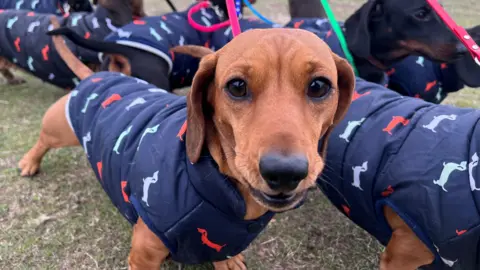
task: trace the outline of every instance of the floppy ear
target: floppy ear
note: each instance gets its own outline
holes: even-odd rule
[[[178,53],[186,54],[194,57],[201,58],[207,55],[214,53],[214,51],[208,48],[202,46],[192,45],[184,45],[180,46],[176,46],[170,49],[170,51]]]
[[[337,110],[336,110],[334,118],[333,125],[329,127],[321,139],[319,148],[319,152],[323,159],[326,157],[326,152],[327,148],[328,140],[333,129],[344,117],[351,103],[352,98],[355,86],[355,75],[353,70],[351,66],[348,61],[340,57],[334,53],[332,53],[336,65],[337,71],[337,84],[339,93]]]
[[[124,74],[128,76],[132,76],[131,69],[131,65],[127,57],[124,56],[120,54],[108,54],[109,60],[108,70],[112,72],[119,72]]]
[[[351,66],[348,61],[344,59],[333,53],[332,53],[336,66],[337,70],[338,78],[337,82],[339,94],[338,104],[336,112],[334,118],[334,125],[338,124],[344,117],[351,103],[354,90],[355,86],[355,75],[353,70]]]
[[[352,53],[357,56],[363,58],[367,58],[370,54],[370,37],[369,24],[372,12],[378,3],[379,5],[381,1],[377,0],[368,0],[364,5],[345,21],[345,35],[348,42],[348,46]]]
[[[205,112],[208,92],[212,85],[216,68],[217,60],[217,55],[212,52],[201,59],[198,69],[193,79],[192,86],[187,98],[187,120],[186,147],[187,155],[192,163],[196,163],[200,157],[205,140],[206,128]]]

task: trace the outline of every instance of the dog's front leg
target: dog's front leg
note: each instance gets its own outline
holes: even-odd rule
[[[415,270],[419,267],[430,264],[434,261],[434,256],[427,246],[423,243],[403,220],[389,207],[384,207],[384,214],[393,232],[392,236],[380,258],[380,270]]]
[[[133,229],[132,244],[128,260],[129,270],[159,270],[161,265],[165,261],[169,254],[169,250],[163,243],[146,225],[141,218],[139,218]]]
[[[245,264],[244,257],[241,253],[229,259],[222,261],[213,263],[215,270],[246,270],[247,268]]]

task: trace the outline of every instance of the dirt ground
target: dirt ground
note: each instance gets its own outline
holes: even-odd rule
[[[66,92],[21,73],[28,80],[28,84],[12,87],[6,86],[0,81],[0,269],[127,269],[126,261],[130,244],[130,226],[112,205],[95,178],[80,148],[63,149],[52,151],[45,157],[40,175],[31,179],[18,177],[17,164],[22,156],[33,144],[37,137],[42,116],[48,107]],[[251,246],[246,252],[249,269],[375,269],[378,261],[378,255],[382,248],[374,239],[350,222],[341,214],[317,191],[312,193],[305,205],[297,210],[276,216],[267,229]],[[444,1],[447,8],[459,23],[468,26],[480,23],[480,7],[475,0]],[[288,22],[287,1],[258,0],[257,8],[273,21]],[[480,95],[476,90],[467,89],[448,98],[447,103],[463,107],[480,107]],[[330,0],[339,19],[344,19],[363,1],[357,0]],[[170,10],[163,0],[146,0],[146,10],[149,15],[157,15]],[[186,267],[171,263],[164,269],[211,269],[211,265]],[[186,7],[191,1],[173,0],[179,9]]]

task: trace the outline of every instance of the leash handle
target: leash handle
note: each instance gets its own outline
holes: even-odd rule
[[[441,19],[447,26],[466,47],[477,64],[480,66],[480,48],[473,39],[464,28],[460,26],[455,22],[438,2],[437,0],[426,0],[427,2],[433,9]]]
[[[320,0],[321,4],[323,7],[329,20],[333,30],[335,33],[339,41],[346,58],[350,63],[357,77],[359,74],[357,69],[355,65],[353,57],[348,47],[348,45],[342,30],[327,0]]]
[[[230,20],[209,26],[204,26],[197,23],[192,17],[193,14],[198,12],[202,9],[207,8],[211,6],[208,1],[204,1],[200,2],[194,6],[188,11],[187,15],[187,19],[190,25],[195,29],[202,32],[214,32],[220,29],[231,25],[232,29],[232,33],[234,37],[241,33],[240,27],[235,5],[234,0],[226,0],[227,7],[229,19]]]

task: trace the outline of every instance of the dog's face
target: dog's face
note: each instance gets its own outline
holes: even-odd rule
[[[324,161],[317,151],[320,138],[328,133],[329,129],[342,118],[350,103],[354,85],[354,74],[349,64],[343,59],[333,54],[327,45],[312,33],[296,29],[270,29],[266,30],[250,30],[240,35],[220,50],[203,57],[198,71],[195,76],[188,101],[188,113],[186,142],[188,155],[192,162],[196,162],[200,156],[205,135],[208,139],[210,152],[219,165],[221,171],[231,176],[247,189],[258,203],[274,211],[283,211],[293,207],[305,197],[308,188],[312,187],[324,166]]]
[[[451,62],[466,52],[464,48],[425,0],[370,0],[365,4],[351,17],[346,22],[347,39],[353,52],[361,57],[373,56],[387,66],[411,54],[422,55],[437,61]]]

